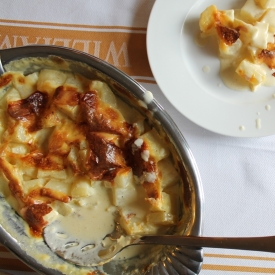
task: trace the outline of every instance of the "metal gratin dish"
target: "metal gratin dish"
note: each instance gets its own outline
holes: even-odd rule
[[[202,219],[204,204],[202,186],[197,166],[191,151],[187,143],[177,127],[165,110],[154,99],[146,106],[143,102],[146,91],[143,87],[130,77],[113,66],[95,57],[85,53],[63,47],[34,45],[16,48],[0,50],[3,67],[7,70],[16,70],[16,62],[23,58],[35,57],[49,59],[60,65],[61,70],[64,59],[70,63],[69,70],[79,73],[89,78],[97,78],[106,81],[113,91],[124,100],[135,104],[147,117],[154,126],[163,129],[166,136],[172,143],[182,176],[182,217],[180,225],[173,232],[173,234],[200,236],[202,228]],[[66,262],[51,251],[43,241],[30,238],[26,231],[25,222],[19,217],[1,195],[0,198],[0,242],[29,266],[41,274],[58,275],[70,272],[70,274],[105,274],[114,275],[119,274],[123,275],[137,274],[182,275],[186,274],[191,275],[199,274],[203,259],[202,248],[182,247],[172,247],[154,246],[147,255],[140,256],[132,259],[116,261],[114,260],[100,267],[86,268],[81,268]],[[24,71],[27,74],[45,68],[49,68],[47,64],[42,67],[35,64],[29,64]]]

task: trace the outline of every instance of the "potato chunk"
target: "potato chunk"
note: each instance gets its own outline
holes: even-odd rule
[[[180,180],[179,174],[175,167],[175,165],[171,160],[170,158],[166,158],[159,162],[158,163],[158,168],[160,172],[161,176],[161,185],[162,189],[164,189],[172,186],[179,182]]]
[[[270,8],[275,8],[275,0],[254,0],[256,4],[260,6],[260,7],[265,9]]]
[[[73,198],[86,197],[90,196],[95,194],[94,188],[91,185],[91,180],[83,177],[76,180],[73,184],[71,188],[71,195]]]
[[[14,86],[20,94],[21,98],[23,99],[28,97],[33,93],[36,91],[36,84],[38,77],[38,72],[36,72],[25,76],[19,72],[18,75],[15,79],[14,77],[13,84]]]
[[[147,219],[148,222],[152,224],[165,225],[171,225],[175,224],[175,217],[172,215],[166,212],[162,211],[158,212],[155,212],[148,214]]]
[[[140,138],[144,141],[145,147],[149,152],[150,156],[157,162],[169,156],[170,152],[164,140],[162,140],[162,139],[155,129],[152,130],[142,135]]]
[[[48,94],[52,94],[55,92],[56,88],[63,85],[66,80],[67,76],[66,74],[61,71],[52,70],[48,69],[45,69],[40,72],[37,82],[37,89],[42,92],[47,92]]]
[[[91,90],[95,90],[98,94],[100,98],[102,101],[103,102],[111,106],[111,107],[115,108],[117,107],[116,98],[114,94],[108,85],[101,81],[95,80],[91,82],[89,87]]]
[[[215,33],[215,29],[216,23],[215,15],[217,12],[218,11],[216,6],[215,5],[211,5],[201,13],[199,22],[200,30],[206,35],[212,35]]]
[[[245,59],[239,64],[239,65],[236,70],[237,74],[246,80],[251,84],[252,89],[253,89],[263,82],[265,79],[266,75],[265,71],[259,66],[260,65],[254,64]]]

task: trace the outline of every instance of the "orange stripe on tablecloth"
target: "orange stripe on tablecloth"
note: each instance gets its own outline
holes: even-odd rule
[[[252,256],[239,255],[223,254],[215,254],[207,253],[203,256],[211,258],[218,258],[235,259],[253,260],[262,261],[274,261],[275,263],[275,257],[270,257]]]
[[[118,26],[120,25],[114,26],[109,26],[91,25],[79,24],[59,23],[44,22],[30,21],[24,21],[14,20],[0,19],[1,24],[2,23],[13,24],[19,24],[24,25],[30,27],[33,25],[47,26],[60,27],[82,28],[86,28],[88,29],[92,28],[101,30],[102,29],[108,29],[110,30],[115,29],[123,31],[123,30],[128,31],[139,31],[146,32],[147,28],[136,27]]]
[[[0,245],[0,251],[3,252],[7,252],[8,251],[4,246]]]
[[[261,274],[275,274],[275,268],[252,267],[246,266],[221,265],[209,264],[203,264],[202,269],[212,271],[219,271],[242,272],[247,272]],[[30,268],[10,253],[4,246],[0,245],[0,269],[12,270],[29,271],[33,270]],[[245,259],[249,260],[268,261],[275,261],[275,258],[263,257],[235,255],[213,254],[205,254],[205,257],[226,258]],[[7,253],[7,256],[1,257],[1,253]]]
[[[261,274],[274,274],[275,272],[275,268],[270,268],[246,266],[221,265],[209,264],[203,264],[203,265],[202,269],[206,270],[221,271],[242,272],[247,272]],[[252,256],[244,255],[219,254],[215,254],[207,253],[203,256],[210,258],[229,259],[249,260],[262,261],[275,262],[275,258],[271,257]]]
[[[138,76],[141,82],[154,83],[154,81],[147,79],[153,77],[148,60],[146,48],[146,32],[134,32],[138,29],[118,26],[89,26],[73,25],[75,29],[63,28],[66,24],[36,22],[14,21],[0,19],[0,49],[22,46],[32,44],[45,44],[69,47],[91,54],[104,60],[110,63],[131,76]],[[57,27],[55,28],[46,27],[48,24]],[[96,31],[89,30],[88,28],[96,28]],[[114,28],[122,28],[119,30],[114,31]],[[39,23],[39,27],[35,25]]]
[[[5,270],[9,270],[28,271],[33,271],[32,269],[25,264],[15,256],[6,248],[2,245],[0,245],[0,269]]]
[[[154,80],[150,80],[143,78],[133,78],[138,82],[140,82],[152,84],[156,84],[156,81]]]
[[[203,264],[202,268],[203,270],[222,271],[241,272],[247,272],[261,274],[274,274],[275,272],[275,268],[269,268],[257,267],[239,266],[222,265],[204,264]]]
[[[8,270],[27,271],[33,271],[33,269],[32,269],[20,260],[13,254],[6,249],[5,247],[1,246],[0,247],[0,270]]]
[[[9,270],[26,271],[33,271],[33,269],[32,269],[18,259],[9,259],[5,258],[5,259],[0,258],[0,269],[5,270]]]

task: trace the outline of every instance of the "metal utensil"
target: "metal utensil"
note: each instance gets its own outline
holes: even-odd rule
[[[147,245],[145,244],[180,246],[221,248],[228,249],[250,250],[254,251],[275,252],[275,236],[257,237],[208,237],[188,236],[166,235],[128,236],[122,234],[118,226],[115,232],[106,236],[102,242],[94,243],[88,243],[83,240],[73,239],[72,236],[68,236],[56,222],[47,226],[44,231],[44,238],[46,242],[53,251],[61,257],[68,261],[80,266],[92,266],[101,265],[110,261],[122,250],[132,245]]]
[[[2,64],[1,55],[0,56],[0,75],[4,74],[5,71]]]

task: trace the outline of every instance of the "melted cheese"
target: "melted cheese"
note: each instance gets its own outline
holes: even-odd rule
[[[115,222],[119,222],[124,230],[129,234],[164,233],[172,225],[176,225],[178,215],[176,194],[180,177],[174,166],[169,149],[156,130],[144,124],[144,117],[117,98],[107,84],[98,80],[92,80],[67,72],[48,69],[26,76],[19,72],[9,72],[0,77],[0,110],[2,114],[0,124],[0,170],[4,176],[0,188],[11,205],[28,223],[31,234],[35,237],[39,237],[49,222],[57,222],[65,229],[65,233],[74,237],[96,242],[113,231]]]

